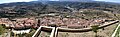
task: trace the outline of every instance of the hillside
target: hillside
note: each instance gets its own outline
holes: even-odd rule
[[[49,1],[45,2],[22,2],[10,3],[0,4],[0,13],[1,13],[0,17],[8,17],[12,18],[21,17],[41,17],[45,15],[45,17],[47,13],[47,16],[51,16],[50,14],[55,14],[53,15],[52,16],[63,16],[67,17],[65,16],[76,17],[88,19],[101,18],[109,18],[113,19],[118,18],[120,11],[120,4],[105,2],[73,2],[67,1],[69,2],[65,1],[59,1],[61,2],[57,1]]]

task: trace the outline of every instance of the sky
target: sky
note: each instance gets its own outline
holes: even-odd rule
[[[1,3],[5,3],[16,2],[26,2],[33,1],[37,1],[35,0],[0,0],[0,5]],[[120,0],[94,0],[96,1],[100,1],[111,2],[120,3]],[[51,0],[54,1],[58,1],[56,0]]]
[[[0,5],[1,3],[5,3],[16,2],[26,2],[33,1],[37,1],[35,0],[0,0]]]
[[[120,3],[120,0],[94,0],[96,1],[100,1],[111,2]]]

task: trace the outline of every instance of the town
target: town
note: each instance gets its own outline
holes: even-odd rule
[[[76,29],[87,28],[91,27],[91,25],[97,24],[98,25],[102,25],[107,21],[111,21],[109,20],[113,21],[111,19],[107,20],[109,19],[93,19],[89,20],[78,18],[68,18],[54,17],[48,17],[44,16],[46,17],[40,18],[38,19],[33,17],[29,18],[19,18],[11,19],[11,20],[7,18],[2,18],[0,19],[0,23],[2,26],[6,26],[4,27],[10,29],[10,31],[11,31],[15,34],[19,34],[30,33],[31,29],[32,27],[32,29],[36,29],[40,27],[41,26],[47,26],[54,25],[54,24],[58,26],[58,27],[67,28]]]

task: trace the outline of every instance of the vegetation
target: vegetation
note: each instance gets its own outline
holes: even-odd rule
[[[4,29],[2,25],[0,25],[0,35],[4,33],[5,33],[5,27]]]
[[[97,33],[98,31],[97,30],[99,29],[99,25],[93,25],[95,26],[90,26],[92,27],[92,31],[96,33],[95,37],[97,37]]]
[[[30,33],[24,35],[27,37],[30,37],[34,34],[36,30],[34,29],[32,29]]]
[[[119,27],[115,36],[116,37],[120,37],[120,27]]]
[[[119,17],[120,19],[120,4],[111,3],[109,4],[110,3],[100,2],[92,2],[94,3],[86,2],[46,2],[46,4],[44,4],[40,2],[32,3],[34,2],[20,2],[18,3],[12,3],[4,4],[0,4],[0,15],[1,13],[0,17],[3,18],[3,17],[10,18],[25,17],[38,17],[36,16],[41,17],[42,13],[43,14],[58,13],[60,17],[61,14],[62,16],[61,15],[62,18],[61,19],[66,18],[70,18],[73,17],[71,18],[79,17],[85,19],[92,19],[101,18],[105,18],[116,19],[116,18],[120,20]],[[92,31],[96,33],[97,36],[98,25],[94,25],[96,26],[90,26],[92,27]],[[3,26],[0,26],[0,34],[3,34],[5,29]],[[29,34],[26,34],[27,37],[31,37],[32,36],[34,32],[33,32]],[[54,27],[58,27],[56,25],[52,25]],[[80,9],[86,9],[86,11],[82,10]],[[108,11],[109,12],[104,12],[104,11]],[[52,17],[54,16],[50,16],[48,17]],[[72,7],[73,10],[71,10]],[[71,8],[66,8],[69,7]],[[72,12],[75,11],[77,12]],[[79,12],[82,11],[84,12]],[[48,37],[47,35],[46,37]],[[21,37],[21,34],[20,35]]]
[[[18,34],[19,37],[23,37],[24,34]]]
[[[44,4],[40,2],[35,3],[31,2],[20,2],[18,3],[14,3],[4,4],[0,4],[0,8],[1,10],[0,9],[1,14],[0,17],[8,17],[13,18],[17,17],[15,18],[20,17],[41,17],[42,14],[59,13],[57,14],[62,15],[65,17],[67,16],[73,17],[74,15],[74,17],[78,16],[79,17],[88,19],[101,17],[102,18],[114,18],[109,15],[109,14],[102,12],[99,11],[110,11],[107,13],[111,13],[115,14],[115,13],[119,14],[120,10],[119,7],[120,9],[120,5],[115,3],[109,4],[110,3],[100,2],[96,2],[92,3],[88,2],[45,2],[48,4]],[[87,12],[82,13],[78,13],[79,11],[83,11],[80,9],[92,9],[90,10],[86,10]],[[81,14],[79,15],[84,14],[87,16],[80,16],[76,15],[76,13]],[[93,10],[100,10],[97,12],[93,12]],[[69,7],[71,8],[66,8]],[[77,12],[72,12],[75,11]],[[66,17],[68,18],[70,17]]]

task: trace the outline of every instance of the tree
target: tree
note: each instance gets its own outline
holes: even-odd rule
[[[0,35],[4,35],[1,37],[4,37],[5,29],[0,23]]]
[[[5,32],[5,28],[2,28],[4,27],[0,25],[0,35],[4,33]]]
[[[18,34],[19,37],[23,37],[23,34]]]
[[[95,37],[97,37],[97,33],[99,28],[99,25],[92,25],[94,26],[90,26],[92,27],[92,31],[95,32]]]

